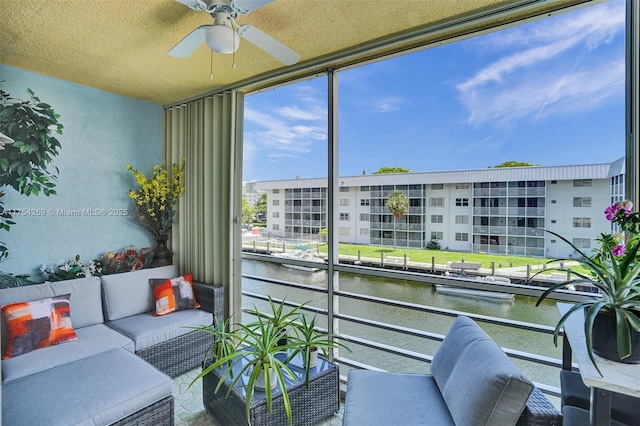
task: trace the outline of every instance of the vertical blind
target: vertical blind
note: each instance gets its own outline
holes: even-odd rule
[[[186,158],[185,177],[185,192],[179,202],[169,243],[173,253],[173,261],[182,273],[193,272],[194,279],[225,287],[225,311],[230,312],[229,300],[233,293],[233,269],[234,259],[239,259],[239,253],[234,256],[234,206],[240,204],[237,179],[242,176],[236,169],[241,166],[241,161],[236,161],[237,153],[241,145],[243,93],[234,91],[217,94],[166,109],[163,114],[163,161],[168,167]]]

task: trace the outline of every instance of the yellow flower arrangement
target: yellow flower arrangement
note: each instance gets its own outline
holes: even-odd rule
[[[184,178],[185,158],[179,165],[173,164],[171,168],[171,177],[165,167],[158,165],[153,166],[153,176],[149,180],[140,172],[128,164],[127,168],[134,176],[139,188],[129,191],[129,197],[134,200],[134,207],[140,223],[150,231],[156,239],[167,239],[172,226],[175,213],[174,208],[178,202],[180,195],[185,191]]]

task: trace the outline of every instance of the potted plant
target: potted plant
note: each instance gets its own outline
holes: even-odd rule
[[[139,187],[137,190],[130,190],[128,195],[133,201],[133,206],[137,216],[136,221],[147,229],[153,236],[157,243],[153,266],[162,266],[171,264],[171,253],[166,244],[170,234],[175,214],[175,208],[181,195],[185,191],[184,180],[185,158],[178,164],[173,164],[171,168],[171,176],[165,167],[156,164],[153,168],[153,176],[148,180],[145,175],[128,164],[126,169],[133,174]]]
[[[247,421],[250,421],[250,411],[255,390],[264,392],[268,412],[272,411],[273,396],[278,386],[282,396],[284,408],[289,424],[293,421],[290,401],[287,389],[287,380],[294,382],[298,379],[288,364],[308,346],[315,346],[319,349],[327,349],[331,347],[347,347],[332,339],[329,335],[317,332],[316,327],[317,320],[315,316],[310,322],[299,310],[308,302],[285,311],[285,300],[277,303],[269,296],[270,313],[262,313],[255,307],[248,311],[256,316],[256,320],[245,324],[230,324],[229,319],[224,322],[216,321],[210,326],[197,327],[199,330],[213,334],[214,341],[205,355],[209,360],[205,364],[202,372],[192,381],[191,385],[216,369],[220,376],[214,392],[219,391],[224,382],[228,380],[227,398],[236,386],[241,384],[245,386],[246,409]],[[308,362],[304,365],[305,375],[305,384],[309,387],[309,371],[311,367]],[[283,329],[292,331],[286,343],[282,338]]]
[[[305,380],[308,385],[309,379],[309,370],[316,367],[318,353],[321,349],[326,360],[330,358],[328,349],[340,347],[350,350],[347,346],[333,339],[331,335],[318,331],[317,326],[317,313],[309,322],[305,313],[300,313],[298,322],[294,323],[294,328],[295,334],[293,338],[293,344],[301,349],[303,360],[303,364],[305,367]]]
[[[248,377],[246,385],[246,414],[249,422],[252,398],[256,390],[264,392],[268,411],[272,410],[273,393],[276,386],[280,384],[285,411],[290,424],[292,424],[292,416],[291,407],[286,387],[285,376],[295,381],[295,376],[287,364],[299,353],[294,344],[282,345],[278,343],[281,338],[281,334],[271,322],[267,321],[264,317],[258,316],[256,321],[248,324],[238,324],[234,330],[222,331],[222,328],[212,328],[208,331],[214,334],[214,338],[233,340],[239,342],[234,346],[214,346],[218,349],[224,348],[215,359],[205,365],[202,372],[193,380],[191,384],[215,369],[224,368],[214,392],[218,392],[225,380],[230,379],[229,389],[226,396],[228,397],[234,388],[243,377]],[[289,354],[283,357],[283,353],[288,349],[292,349]]]
[[[288,341],[289,331],[298,317],[300,310],[308,301],[290,310],[285,310],[285,304],[286,296],[281,303],[275,303],[269,295],[268,300],[270,307],[270,312],[264,312],[260,311],[256,308],[247,310],[247,312],[258,317],[266,320],[273,325],[275,332],[280,335],[280,339],[278,343],[281,345],[286,345]]]
[[[593,353],[613,360],[628,363],[640,363],[640,231],[640,213],[632,211],[632,204],[629,200],[611,205],[605,211],[606,218],[619,228],[619,232],[612,234],[601,234],[598,240],[600,246],[592,256],[587,255],[562,236],[552,231],[547,231],[570,245],[578,253],[578,258],[571,258],[589,271],[589,274],[571,271],[573,278],[553,285],[540,296],[537,305],[554,291],[569,285],[587,285],[596,288],[600,294],[593,298],[579,303],[570,308],[559,320],[554,331],[554,342],[557,346],[557,337],[566,319],[577,311],[584,311],[586,344],[589,356],[596,369],[600,372]],[[610,318],[612,322],[610,331],[599,328]],[[566,267],[550,269],[567,272]],[[613,349],[608,348],[606,344],[613,345]]]

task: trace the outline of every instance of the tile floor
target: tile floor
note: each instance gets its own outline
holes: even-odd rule
[[[225,426],[216,422],[204,409],[202,401],[202,385],[200,381],[196,382],[190,389],[189,385],[200,370],[196,369],[188,372],[173,379],[174,395],[175,426]],[[342,403],[341,408],[337,413],[317,425],[319,426],[341,426],[342,422]]]

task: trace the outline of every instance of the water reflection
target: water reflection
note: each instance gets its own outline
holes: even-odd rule
[[[534,297],[518,296],[512,301],[499,301],[438,293],[429,285],[401,280],[342,273],[339,277],[339,287],[341,291],[356,293],[422,305],[539,324],[554,326],[559,318],[554,302],[546,302],[536,308]],[[444,335],[452,324],[454,318],[425,312],[413,311],[391,306],[344,298],[339,299],[339,313]],[[561,359],[561,349],[554,346],[551,336],[527,331],[519,331],[491,324],[479,324],[501,347],[527,352]],[[346,321],[340,321],[340,333],[360,337],[423,354],[432,355],[440,344],[423,338],[408,336]],[[327,271],[308,272],[289,269],[278,264],[243,259],[243,274],[253,275],[304,284],[325,289],[327,284]],[[353,352],[348,354],[348,358],[390,371],[421,372],[428,371],[428,364],[351,344]],[[310,301],[310,305],[325,308],[327,304],[326,294],[308,292],[297,289],[292,289],[245,278],[243,282],[243,290],[298,302]],[[555,386],[559,385],[557,369],[519,360],[513,360],[531,380]],[[242,306],[251,307],[254,303],[260,308],[266,308],[263,302],[244,297]]]

